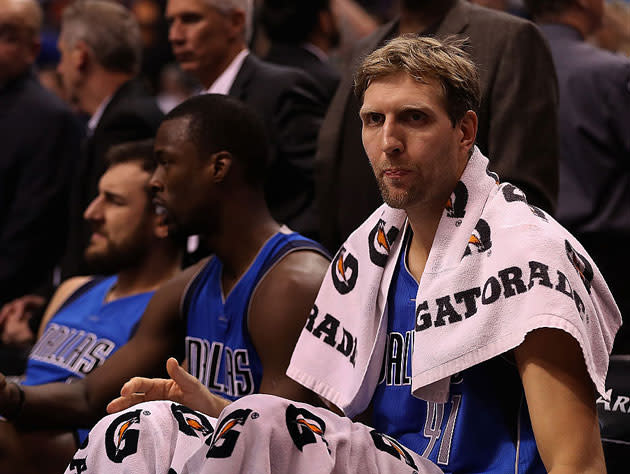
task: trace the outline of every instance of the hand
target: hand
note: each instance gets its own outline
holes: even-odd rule
[[[3,344],[14,346],[27,346],[34,342],[35,336],[32,331],[29,323],[30,315],[23,317],[14,312],[9,314],[4,321],[4,325],[1,336],[1,340]]]
[[[16,344],[18,345],[32,342],[34,336],[28,326],[28,322],[35,312],[44,307],[46,301],[43,297],[36,295],[25,295],[4,305],[0,311],[0,323],[3,327],[2,336],[2,342],[6,344]]]
[[[229,401],[211,393],[202,383],[183,369],[174,358],[168,358],[166,365],[167,371],[171,379],[135,377],[124,384],[121,390],[121,396],[113,400],[107,407],[108,413],[114,413],[123,410],[141,402],[159,400],[170,400],[181,404],[214,417],[218,417],[223,408],[228,405]]]

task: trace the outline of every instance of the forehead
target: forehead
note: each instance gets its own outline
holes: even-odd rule
[[[368,86],[364,94],[362,110],[376,107],[380,108],[384,108],[396,107],[402,105],[422,105],[428,107],[444,108],[444,92],[438,80],[428,77],[421,82],[403,71],[398,73],[384,76],[373,79]]]
[[[156,152],[166,148],[180,147],[184,144],[190,142],[189,137],[189,125],[191,118],[189,117],[183,116],[163,121],[157,131],[155,142],[155,148]]]
[[[0,24],[22,27],[28,27],[33,29],[37,29],[37,16],[38,12],[36,6],[26,1],[20,0],[0,0]]]
[[[188,13],[193,13],[205,16],[211,15],[213,12],[216,13],[216,9],[212,7],[209,0],[168,0],[166,10],[166,17],[172,17]]]
[[[148,172],[142,169],[140,162],[133,161],[113,165],[108,168],[101,178],[99,187],[101,191],[105,191],[126,196],[130,196],[140,194],[145,194],[151,176]]]

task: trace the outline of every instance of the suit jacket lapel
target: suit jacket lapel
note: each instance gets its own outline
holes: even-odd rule
[[[246,102],[247,96],[248,86],[254,75],[256,68],[256,62],[259,60],[253,56],[250,52],[244,60],[229,91],[228,95],[237,98],[242,101]]]

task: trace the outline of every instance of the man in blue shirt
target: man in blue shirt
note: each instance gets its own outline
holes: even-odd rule
[[[170,238],[163,216],[156,213],[151,201],[149,182],[155,164],[152,158],[153,145],[151,140],[142,142],[131,142],[114,146],[108,154],[109,167],[99,182],[99,193],[83,214],[94,230],[84,255],[95,274],[112,276],[81,276],[68,279],[60,285],[48,306],[39,330],[38,339],[28,358],[25,376],[19,381],[22,386],[49,384],[56,382],[67,383],[83,378],[124,345],[134,333],[146,306],[156,289],[179,272],[181,253],[175,239]],[[47,430],[34,430],[7,422],[0,422],[0,437],[1,443],[0,472],[60,472],[88,433],[84,430],[77,432],[70,429],[81,425],[69,418],[65,424],[50,423]],[[3,377],[0,398],[14,400],[16,396],[24,402],[21,386],[14,382],[6,383]],[[9,420],[18,414],[17,408],[1,412]],[[54,402],[47,410],[55,411]]]

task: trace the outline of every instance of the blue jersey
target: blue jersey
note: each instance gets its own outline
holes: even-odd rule
[[[184,297],[183,313],[187,319],[186,352],[189,372],[197,378],[213,392],[231,400],[235,400],[243,396],[259,392],[263,369],[259,356],[251,340],[248,329],[248,314],[252,294],[262,279],[281,258],[295,250],[312,249],[327,256],[326,252],[319,244],[296,233],[286,234],[279,231],[265,243],[252,263],[234,286],[228,295],[224,297],[221,284],[222,262],[216,257],[211,258],[192,281]]]
[[[535,442],[520,377],[514,363],[506,355],[484,362],[451,377],[449,402],[442,404],[416,399],[411,393],[411,355],[413,348],[415,305],[418,284],[408,270],[406,264],[406,249],[401,254],[390,288],[388,299],[388,335],[381,378],[374,395],[372,424],[376,430],[390,435],[412,450],[434,462],[446,473],[545,473]]]
[[[94,279],[84,285],[71,295],[48,323],[42,336],[37,342],[29,355],[23,385],[38,385],[54,382],[62,382],[83,377],[100,365],[110,356],[130,339],[152,295],[153,291],[120,298],[110,302],[105,302],[106,295],[115,282],[117,277]],[[80,437],[84,437],[88,430],[80,430]]]

